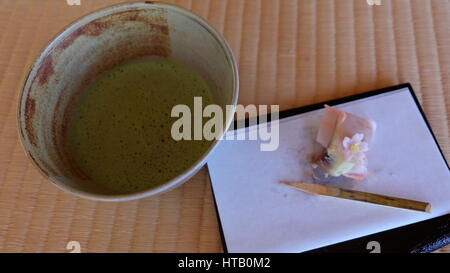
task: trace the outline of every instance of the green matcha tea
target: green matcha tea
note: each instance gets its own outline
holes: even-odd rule
[[[171,138],[171,126],[178,118],[171,118],[171,111],[174,105],[184,104],[193,109],[194,96],[202,96],[204,106],[212,103],[210,90],[199,74],[183,64],[173,59],[147,57],[129,61],[99,75],[79,98],[68,126],[67,140],[69,149],[79,167],[92,180],[115,193],[133,193],[160,185],[187,170],[209,147],[212,142],[204,140],[189,141],[185,140],[176,141]]]

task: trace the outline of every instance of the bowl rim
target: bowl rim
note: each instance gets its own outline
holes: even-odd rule
[[[27,156],[40,173],[57,187],[65,192],[90,200],[112,202],[134,200],[161,194],[181,185],[198,172],[200,168],[206,164],[207,158],[214,150],[227,131],[233,121],[234,114],[238,100],[239,88],[239,78],[238,67],[233,53],[229,45],[221,33],[216,30],[213,26],[204,19],[190,10],[171,4],[149,1],[130,1],[122,3],[111,5],[97,9],[76,19],[64,27],[48,42],[33,61],[25,78],[22,85],[19,89],[17,100],[17,125],[18,133],[21,145]],[[23,115],[21,111],[25,89],[29,84],[31,74],[39,68],[45,55],[49,53],[55,44],[74,28],[79,24],[84,25],[83,21],[91,17],[87,22],[103,17],[105,15],[113,14],[117,12],[121,9],[126,10],[132,8],[146,8],[148,7],[158,7],[170,10],[185,16],[198,23],[218,42],[225,54],[232,73],[232,86],[233,86],[231,103],[232,109],[226,114],[226,123],[219,139],[215,138],[213,142],[200,158],[191,165],[191,167],[165,183],[156,187],[135,193],[123,194],[106,194],[92,193],[76,189],[58,180],[60,178],[53,176],[49,176],[45,172],[32,156],[30,152],[25,145],[25,141],[22,126],[21,119]]]

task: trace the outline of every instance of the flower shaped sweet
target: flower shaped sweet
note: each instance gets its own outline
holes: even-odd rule
[[[356,180],[360,180],[364,179],[367,173],[367,167],[368,163],[367,156],[368,146],[376,129],[376,124],[372,121],[343,111],[326,105],[325,108],[325,114],[322,118],[316,140],[324,147],[326,152],[323,158],[320,162],[319,166],[321,166],[327,175],[337,177],[342,175]]]
[[[343,151],[345,158],[349,161],[353,159],[360,160],[364,160],[362,159],[366,156],[365,155],[364,153],[368,151],[368,143],[361,140],[365,139],[364,138],[364,134],[358,133],[357,133],[352,136],[352,138],[344,137],[343,142],[342,140]]]

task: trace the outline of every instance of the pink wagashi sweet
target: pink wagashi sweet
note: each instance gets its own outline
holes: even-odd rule
[[[376,129],[376,125],[373,121],[353,115],[332,107],[325,105],[325,114],[321,121],[319,131],[316,140],[319,143],[325,148],[325,156],[317,164],[322,167],[326,174],[333,176],[345,176],[356,180],[360,180],[364,179],[367,173],[367,153],[370,141]]]

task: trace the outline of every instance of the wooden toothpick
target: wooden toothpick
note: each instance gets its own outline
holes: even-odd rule
[[[279,183],[281,183],[295,188],[308,193],[320,195],[346,199],[375,204],[405,209],[425,212],[430,213],[431,211],[431,204],[424,202],[382,195],[365,192],[350,190],[334,187],[317,184],[304,183],[296,182],[287,182],[283,181]]]

